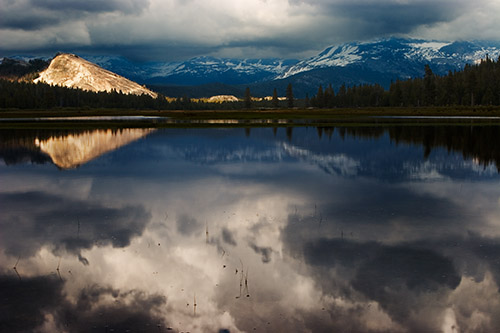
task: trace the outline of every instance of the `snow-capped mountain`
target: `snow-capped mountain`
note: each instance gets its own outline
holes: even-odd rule
[[[284,79],[302,73],[325,68],[339,68],[357,65],[373,71],[378,71],[386,74],[391,73],[395,78],[402,79],[423,75],[424,65],[428,63],[437,74],[444,74],[449,70],[460,70],[468,63],[474,63],[488,56],[495,59],[500,55],[500,48],[493,45],[488,45],[483,42],[445,42],[391,38],[367,42],[354,42],[329,47],[318,55],[302,61],[292,66],[276,79]]]
[[[97,92],[104,91],[110,92],[114,90],[127,94],[141,95],[146,94],[156,99],[157,94],[133,81],[102,68],[93,63],[75,55],[62,53],[53,58],[48,68],[39,73],[39,77],[34,80],[34,82],[43,82],[48,84],[80,89]]]
[[[285,71],[292,65],[297,62],[293,60],[267,59],[222,59],[211,57],[198,57],[182,63],[181,63],[169,73],[164,72],[162,76],[167,77],[169,82],[180,84],[192,84],[193,81],[199,84],[204,84],[213,82],[217,82],[229,84],[241,84],[257,82],[273,79]]]
[[[148,84],[196,86],[215,84],[238,85],[249,85],[255,95],[270,95],[274,87],[283,94],[287,84],[292,83],[297,97],[302,97],[307,93],[312,94],[316,92],[319,85],[332,85],[335,89],[344,83],[349,86],[363,84],[380,84],[387,88],[391,81],[424,76],[424,66],[428,63],[435,74],[444,75],[450,70],[462,70],[467,63],[474,63],[488,56],[496,60],[500,54],[500,44],[491,42],[465,41],[458,42],[421,40],[396,38],[390,38],[365,42],[354,42],[331,46],[315,56],[301,61],[278,59],[225,59],[210,57],[197,57],[184,62],[152,63],[134,63],[120,57],[85,57],[101,66],[139,82]],[[225,91],[225,93],[238,94],[236,92]]]
[[[227,84],[244,84],[271,80],[285,72],[291,66],[297,63],[297,60],[270,59],[239,59],[219,58],[204,56],[195,58],[182,62],[163,62],[136,63],[120,57],[90,56],[83,56],[84,58],[97,64],[102,67],[135,80],[143,83],[154,84],[197,85],[217,82]]]

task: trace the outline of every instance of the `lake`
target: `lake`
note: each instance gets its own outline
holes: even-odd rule
[[[406,120],[393,125],[248,127],[168,128],[88,129],[84,130],[36,129],[0,130],[0,332],[31,331],[48,332],[500,332],[500,125],[467,121],[458,124],[440,120],[440,124],[417,123]]]

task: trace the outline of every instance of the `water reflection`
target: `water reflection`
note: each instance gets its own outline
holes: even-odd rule
[[[50,156],[54,164],[63,169],[74,168],[110,151],[114,150],[129,143],[139,139],[150,133],[153,130],[145,129],[124,129],[119,131],[105,130],[97,130],[76,134],[77,135],[69,134],[64,136],[52,137],[45,139],[35,139],[35,145],[44,153]]]
[[[500,224],[500,191],[497,167],[489,162],[496,160],[495,143],[485,145],[497,131],[496,127],[420,128],[386,128],[286,128],[218,129],[170,129],[158,131],[109,153],[76,170],[67,173],[50,166],[18,164],[0,165],[0,230],[1,294],[6,303],[2,325],[9,331],[22,330],[57,331],[205,331],[209,332],[276,331],[381,331],[385,332],[472,331],[492,332],[500,330]],[[462,138],[447,138],[448,145],[441,145],[442,133],[458,133]],[[424,141],[433,147],[428,154]]]
[[[92,160],[100,156],[144,137],[155,130],[149,129],[135,128],[137,129],[103,130],[69,131],[28,131],[24,130],[14,133],[7,131],[2,135],[3,142],[0,152],[7,164],[23,163],[28,161],[44,163],[50,161],[62,169],[70,169],[75,168]]]

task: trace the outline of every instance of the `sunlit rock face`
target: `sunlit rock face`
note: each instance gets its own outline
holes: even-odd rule
[[[46,140],[35,139],[35,143],[40,149],[43,152],[50,156],[55,165],[63,169],[68,169],[75,168],[96,158],[101,155],[126,145],[147,135],[154,130],[148,129],[125,129],[118,131],[109,130],[99,130],[91,131],[80,134],[71,134],[59,137],[52,137]]]
[[[213,96],[208,99],[208,102],[213,103],[233,102],[238,102],[238,98],[232,95],[216,95],[218,96]]]
[[[58,54],[51,62],[48,68],[40,73],[40,75],[34,82],[43,82],[48,84],[74,88],[78,88],[89,91],[100,92],[104,91],[109,92],[113,90],[127,94],[141,95],[146,94],[156,99],[157,94],[142,86],[121,76],[100,67],[73,54]]]

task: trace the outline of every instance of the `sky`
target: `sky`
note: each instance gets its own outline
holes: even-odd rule
[[[396,36],[448,41],[457,40],[500,40],[500,0],[258,0],[17,0],[0,0],[0,57],[18,54],[52,55],[59,51],[81,54],[117,55],[140,61],[179,61],[202,55],[242,58],[266,58],[270,57],[302,59],[311,56],[333,44]]]

